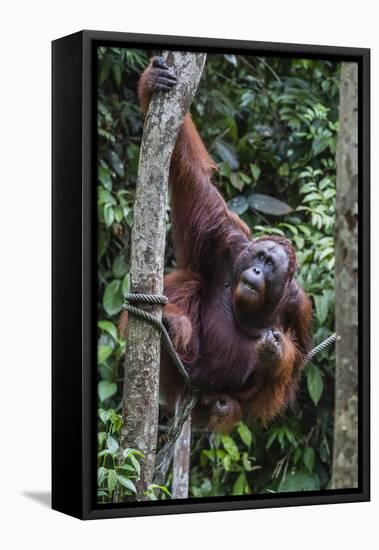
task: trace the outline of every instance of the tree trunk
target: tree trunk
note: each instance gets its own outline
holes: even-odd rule
[[[179,130],[197,89],[205,62],[205,54],[198,54],[182,52],[166,52],[162,55],[178,77],[178,85],[167,93],[157,93],[153,95],[146,119],[141,145],[134,212],[134,222],[131,240],[131,292],[163,294],[163,280],[168,181],[170,161]],[[138,492],[137,499],[141,500],[152,479],[154,468],[158,420],[160,341],[159,333],[147,322],[129,315],[123,398],[123,426],[121,436],[122,448],[131,447],[139,450],[146,456],[142,461],[141,478],[137,485]],[[161,306],[143,306],[159,319],[161,319]]]
[[[335,489],[358,487],[358,313],[358,136],[358,63],[342,63],[341,72],[340,108],[337,156],[336,236],[336,275],[335,279],[336,299],[336,329],[337,333],[336,356],[334,438],[332,486]]]
[[[174,451],[173,464],[172,498],[175,499],[184,498],[188,498],[189,482],[190,456],[191,434],[191,414],[189,416],[183,425],[182,430],[180,435],[175,443]],[[175,416],[178,417],[182,410],[183,400],[181,395],[177,400],[176,405]]]

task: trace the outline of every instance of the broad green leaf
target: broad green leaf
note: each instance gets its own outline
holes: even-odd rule
[[[246,482],[246,477],[244,472],[242,472],[238,477],[233,486],[232,493],[235,496],[239,496],[244,494],[244,490]]]
[[[130,472],[135,473],[135,469],[132,465],[128,464],[125,464],[118,466],[118,470],[119,469],[125,470]]]
[[[118,443],[113,437],[109,435],[106,441],[107,447],[112,453],[116,453],[119,447]]]
[[[98,415],[102,422],[105,423],[110,419],[112,409],[108,410],[100,409],[98,411]]]
[[[321,397],[323,390],[323,381],[321,373],[318,367],[312,364],[309,364],[307,370],[307,385],[310,396],[315,405],[317,405]]]
[[[242,422],[241,421],[238,425],[237,430],[242,440],[248,448],[250,448],[252,441],[252,435],[251,431],[248,427],[247,425]]]
[[[237,157],[234,148],[230,145],[219,139],[216,143],[216,149],[218,154],[224,162],[225,161],[229,166],[233,170],[238,170],[239,166],[239,162]]]
[[[133,482],[129,479],[121,475],[119,475],[118,474],[117,479],[121,485],[122,485],[129,490],[136,494],[137,492],[137,490]]]
[[[228,435],[224,435],[220,437],[224,448],[233,460],[239,460],[239,456],[240,456],[237,445],[236,444],[232,438]]]
[[[116,326],[111,322],[106,320],[104,320],[98,322],[98,327],[102,330],[106,332],[111,335],[112,338],[116,341],[117,341],[118,335]]]
[[[136,455],[142,457],[140,458],[144,458],[145,455],[141,452],[135,449],[131,448],[127,448],[123,450],[123,457],[126,458],[130,457],[132,455]]]
[[[308,471],[311,472],[313,471],[315,462],[315,452],[313,448],[309,446],[305,448],[303,457],[304,463]]]
[[[250,169],[253,177],[256,182],[259,178],[261,173],[261,169],[255,164],[254,163],[250,163]]]
[[[104,207],[104,220],[107,227],[110,227],[112,224],[114,220],[114,211],[112,205],[108,204],[105,204]]]
[[[115,259],[112,266],[112,270],[113,274],[116,278],[120,278],[124,277],[127,271],[127,265],[124,253],[120,253]]]
[[[262,194],[258,194],[252,193],[248,198],[249,206],[253,209],[270,215],[277,216],[281,216],[292,212],[292,208],[288,204],[273,197],[266,195]]]
[[[124,166],[120,159],[115,151],[111,151],[111,160],[112,166],[119,177],[123,177],[124,175]]]
[[[140,474],[140,465],[138,461],[137,460],[134,455],[130,455],[130,459],[131,463],[133,466],[139,478]]]
[[[305,203],[317,200],[318,201],[322,200],[322,198],[323,198],[321,194],[316,192],[313,192],[306,195],[303,200],[303,203]]]
[[[320,489],[320,482],[318,476],[315,474],[310,474],[304,471],[292,471],[287,474],[286,478],[280,482],[278,492],[311,491]]]
[[[249,205],[247,200],[244,196],[240,195],[236,197],[235,197],[229,201],[228,202],[228,207],[231,211],[236,213],[236,214],[240,215],[247,211]]]
[[[99,166],[98,172],[98,176],[101,183],[108,191],[112,191],[112,180],[108,169],[104,166]]]
[[[116,201],[112,194],[107,190],[101,187],[98,187],[98,204],[101,205],[103,204],[116,205]]]
[[[103,298],[103,306],[105,310],[108,314],[112,316],[118,314],[122,310],[123,304],[122,284],[120,280],[115,280],[108,284],[105,290]]]
[[[240,178],[238,173],[236,172],[232,172],[230,176],[230,181],[233,187],[237,189],[241,192],[243,189],[244,185],[245,185],[243,180]]]
[[[279,172],[278,172],[280,176],[285,177],[289,175],[289,167],[288,163],[283,163],[279,168]]]
[[[171,497],[171,493],[170,492],[166,486],[154,484],[150,484],[148,488],[148,490],[156,489],[160,489],[162,491],[170,497]]]
[[[98,394],[101,402],[102,402],[111,397],[117,392],[117,385],[114,383],[104,380],[103,380],[98,383]]]
[[[106,360],[111,355],[113,350],[112,349],[110,346],[102,345],[98,347],[98,362],[99,364],[103,364]]]
[[[101,486],[103,482],[107,475],[108,471],[105,467],[99,467],[97,471],[97,478],[98,486]]]
[[[314,296],[314,300],[316,308],[316,312],[317,318],[321,326],[322,325],[323,325],[326,320],[328,315],[329,303],[329,298],[328,294],[323,294],[322,296],[318,295]]]
[[[97,455],[99,459],[100,458],[104,456],[110,456],[115,457],[115,454],[111,451],[107,449],[105,449],[101,451]]]
[[[106,432],[100,431],[102,432],[98,432],[97,435],[98,446],[100,449],[103,445],[105,441],[106,437]]]
[[[112,469],[108,471],[107,481],[108,483],[108,491],[109,495],[111,495],[116,485],[117,481],[117,474],[115,470]]]

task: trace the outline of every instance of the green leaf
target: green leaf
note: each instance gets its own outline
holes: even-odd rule
[[[230,145],[219,139],[216,143],[216,149],[218,154],[224,162],[225,161],[229,166],[233,170],[238,170],[239,166],[239,162],[236,155],[234,148]]]
[[[104,380],[103,380],[99,382],[98,387],[98,394],[101,402],[102,402],[111,397],[117,392],[117,385],[108,381]]]
[[[127,448],[123,450],[123,457],[126,458],[130,457],[132,455],[136,455],[142,457],[140,458],[144,458],[145,455],[141,452],[135,449],[131,448]]]
[[[314,201],[320,201],[322,200],[322,196],[321,194],[316,192],[313,192],[306,195],[303,200],[303,203]]]
[[[247,200],[244,196],[240,195],[236,197],[235,197],[229,201],[228,202],[228,208],[233,212],[234,212],[239,215],[243,214],[248,209],[249,205]]]
[[[103,298],[103,306],[106,312],[111,316],[118,314],[122,310],[123,304],[123,299],[122,286],[121,281],[115,280],[108,284],[105,290]]]
[[[240,191],[242,191],[244,186],[244,181],[240,178],[238,173],[236,172],[232,172],[230,176],[230,181],[233,187],[234,187]]]
[[[259,178],[261,173],[261,169],[255,164],[254,163],[250,163],[250,169],[253,177],[256,182]]]
[[[98,432],[97,435],[98,446],[100,449],[103,445],[105,441],[106,437],[106,432],[100,431],[102,432]]]
[[[108,450],[109,450],[113,453],[116,453],[119,447],[119,445],[117,441],[111,436],[109,435],[107,438],[106,442]]]
[[[112,409],[108,410],[100,409],[98,411],[98,415],[101,420],[104,424],[110,419]]]
[[[102,484],[107,475],[108,471],[105,467],[99,467],[97,471],[97,478],[98,486],[100,487]]]
[[[304,463],[308,471],[311,472],[313,471],[315,462],[315,452],[313,448],[309,446],[305,448],[303,457]]]
[[[258,194],[252,193],[248,198],[249,206],[254,210],[262,212],[266,214],[277,216],[281,216],[292,212],[292,208],[288,204],[273,197],[266,195],[262,194]]]
[[[110,227],[112,224],[114,220],[114,212],[113,207],[109,204],[105,204],[104,209],[104,213],[103,211],[104,216],[104,220],[107,227]]]
[[[113,273],[116,278],[120,278],[124,277],[127,271],[127,264],[125,259],[125,255],[121,252],[115,259],[113,263],[112,270]]]
[[[131,455],[130,456],[129,458],[138,476],[139,478],[140,476],[140,465],[135,456]]]
[[[307,369],[307,385],[310,396],[315,405],[317,405],[321,397],[323,390],[323,381],[322,376],[320,370],[316,365],[310,364]]]
[[[151,491],[155,489],[159,489],[170,497],[171,497],[171,494],[167,487],[165,486],[154,484],[150,484],[148,488],[149,491]]]
[[[280,176],[285,177],[289,175],[289,167],[288,163],[285,163],[279,167],[279,171],[278,172]]]
[[[116,342],[118,338],[118,334],[116,326],[111,322],[106,320],[105,320],[98,322],[98,327],[105,332],[106,332],[111,335],[112,339],[113,338]]]
[[[224,448],[233,460],[239,460],[240,455],[236,444],[232,438],[228,435],[224,435],[220,437]]]
[[[324,136],[320,137],[316,137],[313,142],[312,147],[313,154],[315,157],[319,155],[321,153],[328,147],[329,143],[325,138]]]
[[[101,183],[108,191],[112,191],[112,180],[108,169],[104,166],[99,166],[98,172],[98,176]]]
[[[279,485],[278,492],[311,491],[320,489],[320,482],[318,476],[315,474],[309,474],[308,472],[298,471],[299,472],[292,471],[287,475],[285,479],[281,481]]]
[[[318,295],[314,296],[314,300],[316,308],[316,312],[317,318],[321,326],[322,325],[323,325],[327,319],[329,306],[329,298],[328,294],[323,294],[322,296]]]
[[[111,151],[111,160],[112,166],[119,177],[123,177],[124,175],[124,166],[120,159],[115,151]]]
[[[107,482],[108,480],[108,492],[111,497],[111,495],[116,485],[117,481],[117,474],[115,470],[112,469],[108,471]]]
[[[98,348],[98,364],[103,364],[106,360],[112,353],[112,351],[113,351],[111,347],[106,345],[100,345]]]
[[[121,485],[122,485],[129,490],[136,494],[137,492],[137,490],[133,482],[129,479],[121,475],[117,475],[117,479]]]
[[[98,187],[98,204],[100,205],[104,204],[107,205],[115,205],[117,204],[115,199],[111,193],[107,190],[101,187]]]
[[[119,469],[125,470],[130,472],[135,473],[135,469],[132,465],[128,464],[125,464],[118,466],[118,470]]]
[[[238,477],[233,486],[232,493],[233,496],[239,496],[244,494],[244,490],[246,482],[246,477],[244,472],[242,472]]]
[[[252,434],[250,430],[247,425],[242,422],[241,421],[238,425],[237,430],[242,440],[248,448],[250,448],[252,441]]]

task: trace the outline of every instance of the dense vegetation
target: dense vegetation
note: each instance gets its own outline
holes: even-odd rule
[[[203,77],[191,112],[208,149],[217,161],[219,172],[215,180],[231,208],[247,222],[256,236],[270,233],[291,238],[297,250],[299,267],[298,279],[314,301],[314,345],[329,336],[334,330],[334,270],[335,160],[339,90],[339,65],[328,61],[224,55],[209,55]],[[133,494],[140,467],[138,450],[119,451],[118,438],[122,420],[120,415],[125,341],[121,339],[116,327],[123,302],[123,295],[129,288],[128,270],[130,232],[133,219],[133,203],[143,122],[138,105],[136,91],[138,76],[149,60],[146,51],[100,48],[98,56],[98,329],[98,466],[99,502],[110,502]],[[193,432],[189,494],[196,497],[323,489],[328,487],[331,463],[335,358],[333,348],[321,353],[305,370],[296,406],[268,426],[239,424],[229,436]],[[173,269],[174,259],[168,215],[167,231],[166,270]],[[167,498],[168,490],[150,486],[148,498]],[[168,420],[162,414],[162,425]]]

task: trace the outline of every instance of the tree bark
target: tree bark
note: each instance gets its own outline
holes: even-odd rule
[[[336,301],[336,328],[337,334],[336,355],[334,438],[332,488],[337,489],[358,487],[358,311],[358,102],[358,63],[342,63],[341,71],[340,109],[337,154],[336,234],[336,274],[335,279]]]
[[[134,221],[131,239],[131,292],[163,294],[163,280],[168,181],[170,161],[179,130],[197,89],[207,55],[182,52],[166,52],[162,55],[178,77],[178,83],[171,91],[164,93],[160,92],[153,95],[145,122],[141,145],[134,212]],[[143,500],[145,492],[152,480],[157,439],[159,386],[160,336],[156,329],[147,322],[129,315],[123,398],[123,426],[121,434],[121,443],[123,448],[130,447],[137,449],[145,455],[141,465],[141,478],[137,485],[137,500]],[[161,320],[161,306],[141,306],[148,310]]]
[[[182,430],[180,435],[175,443],[174,451],[173,464],[172,497],[173,499],[188,498],[189,484],[190,455],[191,437],[191,414],[183,425]],[[182,395],[177,399],[176,406],[175,416],[178,417],[182,410],[183,402]]]

